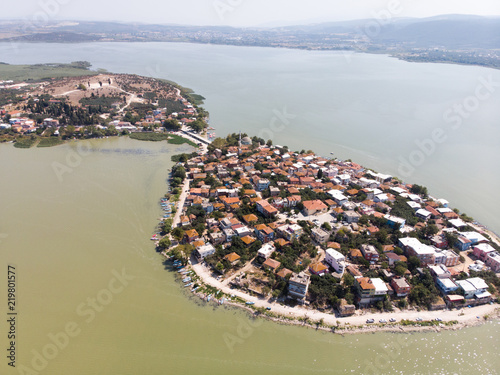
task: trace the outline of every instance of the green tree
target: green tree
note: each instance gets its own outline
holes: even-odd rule
[[[171,242],[169,238],[168,237],[164,237],[163,239],[159,241],[158,246],[161,248],[165,249],[170,247],[171,246]]]

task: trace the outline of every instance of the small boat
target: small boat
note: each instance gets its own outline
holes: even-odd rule
[[[211,293],[209,296],[208,294],[207,301],[208,303],[211,299],[212,297]]]
[[[188,287],[192,285],[194,283],[191,282],[189,283],[184,285],[184,287]]]
[[[220,305],[224,304],[225,300],[224,296],[219,302],[219,304],[222,304]]]
[[[199,287],[199,286],[196,287],[191,289],[191,292],[195,292]]]
[[[181,281],[185,283],[191,281],[191,277],[186,277],[188,278],[186,278]]]
[[[247,300],[246,305],[254,305],[255,303],[256,302],[248,301]]]

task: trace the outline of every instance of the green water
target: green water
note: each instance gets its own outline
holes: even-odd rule
[[[189,296],[176,280],[176,274],[166,269],[149,238],[161,213],[158,200],[166,190],[166,180],[171,155],[187,149],[164,143],[150,143],[117,138],[82,142],[46,149],[16,149],[10,144],[0,144],[0,280],[6,280],[7,264],[15,264],[17,275],[17,369],[10,368],[4,355],[0,361],[0,374],[34,373],[55,375],[122,374],[367,374],[496,374],[500,368],[499,343],[500,327],[498,321],[456,332],[417,334],[369,334],[344,337],[301,327],[286,326],[262,320],[254,320],[242,311],[206,304]],[[0,342],[3,354],[8,347],[6,282],[0,288],[2,320]],[[51,337],[59,338],[59,347],[54,345]]]

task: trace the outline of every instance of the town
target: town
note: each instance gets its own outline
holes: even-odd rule
[[[199,105],[203,98],[182,87],[166,81],[126,74],[102,74],[82,69],[89,76],[18,82],[10,80],[0,81],[0,142],[15,142],[13,146],[22,148],[55,146],[72,139],[102,138],[108,136],[127,135],[140,140],[167,140],[171,143],[188,143],[195,146],[199,143],[195,135],[190,135],[191,141],[177,135],[187,128],[200,132],[205,130],[208,113]],[[208,137],[214,137],[214,133],[208,131]]]
[[[188,275],[184,283],[198,293],[205,277],[216,279],[217,285],[224,290],[237,290],[271,303],[306,307],[321,311],[330,311],[338,316],[348,316],[364,309],[383,311],[414,309],[456,309],[491,303],[497,298],[499,289],[500,256],[498,239],[484,230],[468,216],[450,208],[446,200],[431,197],[424,186],[404,184],[396,178],[369,170],[353,162],[321,157],[310,151],[295,152],[255,137],[233,134],[225,138],[217,138],[208,147],[208,152],[182,156],[172,171],[172,190],[166,197],[179,203],[173,219],[167,214],[160,235],[168,235],[157,243],[164,253],[176,259],[176,266],[183,275]],[[194,271],[181,271],[191,263]]]

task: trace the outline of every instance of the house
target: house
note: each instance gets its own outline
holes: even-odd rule
[[[367,306],[372,303],[384,299],[388,292],[388,288],[381,278],[377,278],[359,277],[355,279],[355,286],[357,290],[358,296],[359,306]]]
[[[428,245],[422,244],[418,239],[410,237],[400,238],[399,243],[401,247],[405,252],[409,256],[416,256],[420,260],[422,264],[426,265],[430,264],[434,264],[435,260],[435,254],[436,252],[434,248]]]
[[[312,237],[316,242],[321,244],[326,242],[327,241],[328,241],[330,234],[322,229],[320,228],[314,227],[311,231]]]
[[[225,240],[226,242],[230,242],[231,240],[236,234],[231,228],[225,228],[227,229],[223,229],[224,237],[225,235]]]
[[[289,241],[298,240],[303,233],[303,229],[300,225],[296,224],[285,224],[287,225],[280,226],[277,230],[279,234],[280,235],[284,238]]]
[[[276,275],[282,279],[286,279],[287,276],[292,274],[293,272],[290,270],[286,268],[282,268]]]
[[[239,262],[240,258],[240,256],[234,252],[231,253],[226,255],[224,258],[225,259],[233,266]]]
[[[186,242],[191,243],[198,239],[199,238],[199,234],[198,233],[195,229],[192,229],[185,232],[185,238]]]
[[[327,212],[328,208],[321,200],[314,200],[310,201],[304,201],[303,204],[304,207],[303,212],[304,216],[309,216]]]
[[[494,252],[489,252],[486,258],[485,263],[493,272],[498,273],[500,272],[500,253],[496,251]]]
[[[340,206],[341,206],[348,202],[348,197],[345,196],[341,191],[334,189],[327,192],[327,194]]]
[[[201,260],[210,255],[211,255],[215,254],[216,250],[212,244],[207,244],[196,248],[195,252],[195,256],[200,260]]]
[[[486,238],[482,235],[480,233],[471,231],[471,232],[458,232],[459,238],[461,237],[465,238],[470,241],[471,246],[481,243],[487,243],[489,242],[487,238]]]
[[[360,249],[365,259],[371,262],[377,262],[379,258],[379,254],[375,247],[373,245],[369,245],[363,244]]]
[[[444,294],[449,294],[455,292],[458,288],[457,284],[456,284],[449,278],[439,278],[437,279],[436,280],[436,285],[440,291]]]
[[[268,259],[276,249],[272,243],[266,243],[268,244],[264,244],[258,251],[257,256],[263,259],[264,260]]]
[[[490,244],[485,243],[481,243],[474,246],[473,247],[473,255],[478,259],[484,262],[485,262],[488,256],[488,254],[496,251],[495,247],[494,249]]]
[[[489,299],[491,296],[489,292],[487,292],[488,284],[482,279],[478,277],[473,277],[475,278],[470,278],[465,280],[461,280],[457,281],[458,285],[463,292],[466,299],[470,299],[475,297],[477,299]]]
[[[288,298],[296,299],[298,303],[304,304],[310,282],[310,276],[305,273],[306,272],[302,272],[298,274],[292,274],[289,280],[288,287]]]
[[[350,224],[353,223],[357,223],[361,217],[361,215],[354,211],[350,210],[344,212],[343,215],[345,221]]]
[[[445,249],[441,250],[436,248],[435,257],[435,264],[442,264],[447,267],[457,266],[460,262],[460,256],[454,252],[455,251],[449,249]]]
[[[388,263],[391,268],[396,262],[397,262],[401,260],[399,255],[396,254],[392,252],[389,252],[385,254],[388,260]]]
[[[278,210],[269,203],[269,202],[265,200],[261,200],[256,202],[257,210],[259,212],[264,216],[266,217],[270,217],[275,216],[278,212]]]
[[[329,264],[335,271],[336,272],[342,275],[344,275],[343,274],[345,270],[345,262],[346,260],[344,255],[334,249],[328,248],[325,252],[325,260],[324,258],[325,263]]]
[[[442,264],[438,264],[440,265],[429,265],[429,269],[431,274],[434,278],[434,279],[438,279],[451,278],[451,273],[447,268],[447,267]]]
[[[426,210],[427,209],[420,209],[415,212],[416,216],[424,220],[428,220],[432,215],[432,213]]]
[[[391,281],[391,285],[397,297],[403,297],[407,296],[410,292],[411,288],[405,278],[393,278]]]
[[[286,200],[285,207],[289,207],[291,208],[296,207],[296,206],[300,201],[301,203],[301,196],[299,195],[293,195],[291,196],[286,198]]]
[[[246,237],[242,237],[241,240],[248,246],[250,246],[254,241],[255,243],[256,239],[250,236],[244,236]]]
[[[263,268],[270,271],[274,272],[279,268],[281,264],[280,262],[270,258],[268,258],[262,265]]]
[[[257,237],[261,242],[266,243],[273,240],[275,238],[275,234],[273,230],[268,226],[265,224],[260,224],[256,226],[254,230]]]
[[[233,228],[232,228],[235,232],[240,238],[248,236],[252,234],[252,230],[245,226],[237,225],[239,226],[233,226]]]
[[[387,220],[387,224],[392,227],[395,228],[397,227],[401,229],[402,228],[404,227],[406,222],[405,219],[390,215],[386,215],[383,217]]]
[[[243,219],[245,223],[250,224],[258,222],[258,218],[257,216],[253,214],[251,214],[243,216]]]
[[[210,242],[215,245],[221,244],[225,242],[226,238],[224,234],[221,232],[213,232],[209,234]]]
[[[262,191],[266,190],[270,185],[270,181],[267,179],[258,179],[257,183],[256,184],[256,190],[261,192]]]
[[[309,270],[311,274],[321,276],[328,272],[328,267],[326,266],[322,263],[314,263],[309,266]]]

